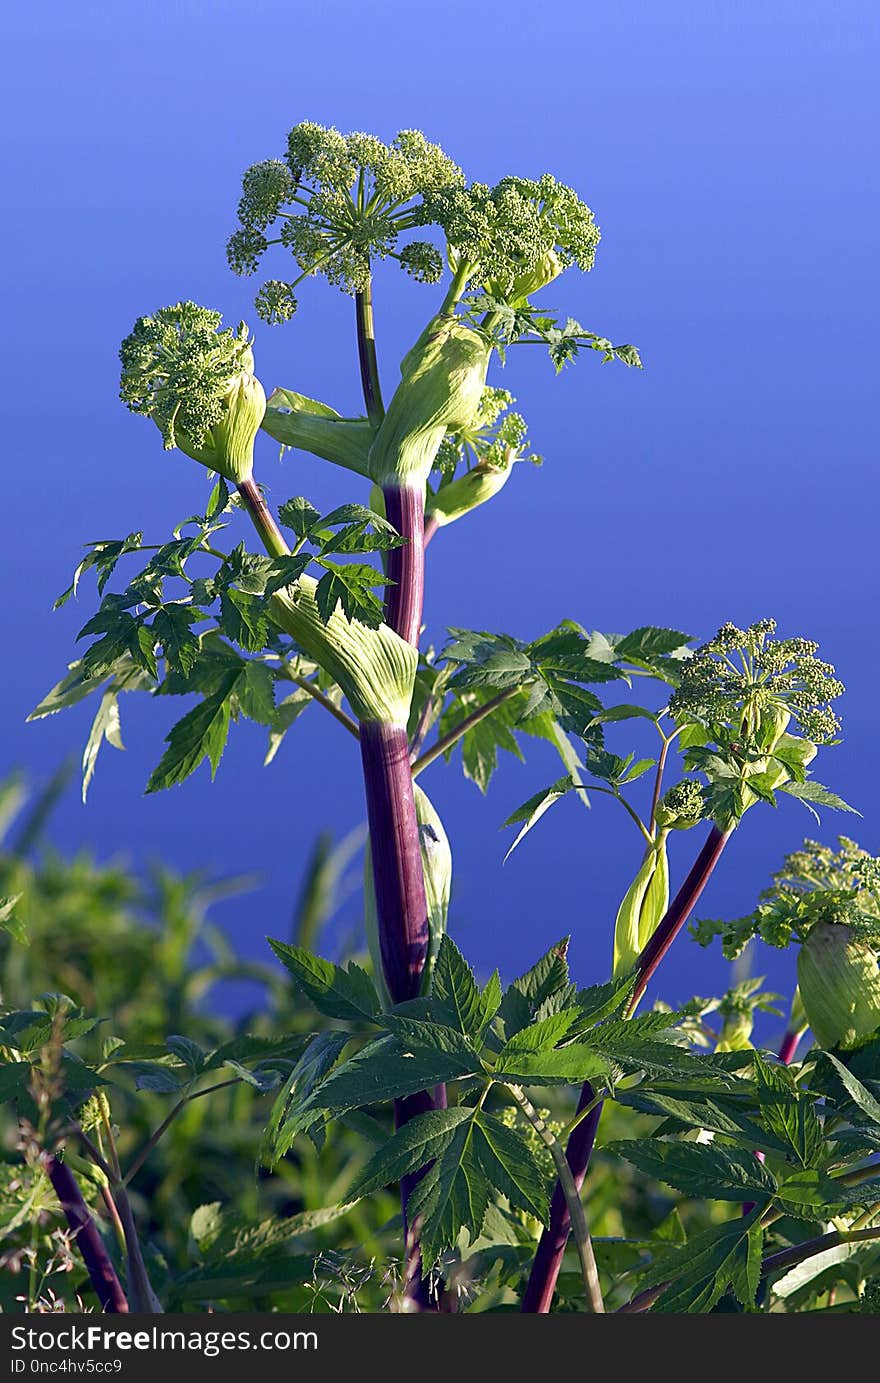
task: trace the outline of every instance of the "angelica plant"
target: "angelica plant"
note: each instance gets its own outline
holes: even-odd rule
[[[812,776],[818,753],[838,741],[840,681],[810,640],[777,637],[773,620],[724,626],[701,646],[678,628],[640,627],[623,636],[586,628],[570,616],[532,636],[450,627],[447,638],[421,648],[426,542],[452,524],[466,542],[466,519],[536,461],[525,420],[492,373],[526,344],[543,346],[557,371],[585,350],[637,367],[640,355],[533,301],[592,267],[600,235],[589,205],[551,174],[473,183],[450,157],[415,131],[402,131],[389,143],[304,122],[291,130],[283,155],[247,169],[227,257],[235,273],[253,275],[266,259],[289,266],[257,291],[255,309],[267,327],[308,330],[296,291],[311,276],[350,296],[364,413],[348,417],[289,384],[266,395],[259,378],[259,344],[245,324],[224,328],[220,313],[186,301],[139,318],[121,348],[121,401],[157,425],[170,467],[177,451],[213,473],[202,512],[183,521],[165,542],[145,543],[142,533],[91,544],[63,601],[94,571],[102,601],[79,635],[92,641],[33,714],[36,719],[100,694],[84,757],[84,791],[103,741],[120,748],[119,703],[123,692],[198,698],[173,727],[146,790],[182,785],[205,761],[216,774],[232,724],[244,717],[267,729],[267,762],[283,765],[286,736],[316,706],[359,745],[368,833],[364,873],[364,963],[334,964],[302,944],[272,939],[299,1005],[316,1011],[318,1028],[283,1070],[261,1144],[264,1163],[278,1169],[308,1137],[319,1148],[343,1120],[379,1134],[379,1145],[345,1190],[351,1206],[399,1183],[402,1215],[402,1309],[437,1309],[456,1283],[490,1269],[530,1314],[551,1311],[570,1238],[578,1265],[578,1309],[710,1310],[732,1293],[742,1310],[756,1310],[758,1279],[774,1275],[791,1246],[764,1243],[782,1217],[850,1216],[841,1234],[861,1235],[876,1176],[854,1189],[860,1148],[833,1123],[874,1099],[844,1060],[880,1027],[880,998],[868,984],[863,1005],[828,998],[815,938],[831,927],[841,989],[867,984],[873,935],[864,903],[784,892],[782,938],[802,940],[799,992],[779,1060],[789,1064],[807,1023],[833,1051],[788,1074],[754,1047],[755,1011],[774,1011],[775,997],[744,980],[721,999],[639,1012],[645,994],[746,815],[792,798],[811,809],[848,806]],[[569,937],[557,942],[522,976],[505,985],[498,970],[481,985],[451,934],[454,838],[428,795],[429,773],[453,758],[484,792],[503,752],[518,755],[536,739],[554,747],[563,774],[508,815],[515,850],[563,799],[616,802],[638,837],[632,875],[607,936],[608,977],[579,988],[568,973]],[[690,1257],[658,1233],[647,1262],[620,1273],[592,1229],[581,1195],[604,1108],[662,1119],[657,1137],[611,1144],[646,1177],[704,1199],[745,1205],[735,1222],[697,1218]],[[346,470],[359,496],[327,513],[298,493],[272,510],[258,480],[259,433]],[[383,387],[372,306],[376,269],[396,260],[425,301],[393,387]],[[673,889],[668,851],[671,833],[705,832],[682,881]],[[651,758],[615,741],[633,720],[650,726],[658,747]],[[833,1117],[824,1127],[813,1107],[813,1070]],[[256,551],[240,536],[242,519],[251,521]],[[563,1107],[567,1087],[580,1092],[575,1110]],[[638,680],[645,705],[624,698]]]

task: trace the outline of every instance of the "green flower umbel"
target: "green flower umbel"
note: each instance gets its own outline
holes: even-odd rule
[[[159,428],[166,449],[178,448],[237,486],[252,476],[254,442],[266,409],[265,392],[253,372],[254,362],[248,329],[242,321],[237,329],[221,328],[222,315],[188,301],[161,309],[152,316],[140,317],[120,348],[121,372],[120,397],[132,411],[151,417]]]

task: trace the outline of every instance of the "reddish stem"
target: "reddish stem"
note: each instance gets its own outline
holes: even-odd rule
[[[785,1034],[778,1053],[779,1059],[784,1065],[790,1064],[794,1059],[801,1036],[801,1032],[789,1030]]]
[[[382,722],[362,722],[360,740],[367,804],[380,948],[385,979],[392,1001],[398,1003],[418,996],[429,943],[428,918],[418,824],[416,815],[406,727]]]
[[[418,647],[424,597],[424,486],[386,486],[383,491],[387,519],[405,540],[403,546],[388,551],[386,573],[389,581],[396,583],[386,588],[385,611],[386,622],[403,638]]]
[[[637,980],[628,1008],[628,1015],[633,1012],[658,966],[693,911],[732,833],[713,826],[692,868],[637,962]],[[552,1200],[549,1226],[543,1231],[521,1305],[522,1312],[549,1313],[570,1230],[570,1217],[558,1183]],[[565,1150],[576,1186],[580,1190],[588,1170],[602,1107],[598,1104],[572,1132]],[[593,1088],[588,1081],[582,1088],[578,1110],[585,1108],[596,1097]]]
[[[43,1157],[43,1164],[55,1192],[104,1313],[129,1313],[129,1304],[104,1243],[70,1167],[57,1157],[48,1154]]]

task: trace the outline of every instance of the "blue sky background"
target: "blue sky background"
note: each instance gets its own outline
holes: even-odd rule
[[[0,402],[4,443],[2,769],[20,766],[39,784],[85,739],[91,707],[25,728],[23,717],[61,673],[94,600],[88,585],[76,607],[50,614],[85,541],[144,528],[154,542],[205,499],[204,472],[177,454],[163,455],[156,432],[117,403],[117,346],[138,314],[187,296],[251,320],[252,281],[233,278],[223,255],[245,166],[282,152],[287,129],[302,118],[391,136],[401,127],[421,127],[480,180],[552,170],[591,204],[604,234],[592,274],[568,274],[546,298],[597,331],[642,348],[643,374],[585,357],[557,379],[542,352],[514,352],[500,381],[518,396],[545,468],[520,467],[498,501],[439,537],[430,552],[427,619],[434,638],[449,624],[537,635],[565,616],[610,632],[656,622],[708,637],[720,623],[776,615],[782,632],[814,636],[846,681],[843,745],[822,755],[818,775],[861,809],[865,821],[827,816],[817,831],[798,803],[751,811],[704,901],[706,914],[744,912],[785,851],[810,832],[829,840],[840,827],[878,850],[877,428],[877,12],[867,0],[591,5],[568,3],[303,3],[183,0],[150,6],[35,3],[7,15],[3,111],[5,362]],[[339,727],[312,712],[265,770],[262,731],[239,727],[212,788],[205,767],[182,788],[145,799],[142,789],[179,707],[132,697],[122,711],[127,754],[104,750],[87,808],[71,788],[53,822],[58,846],[220,874],[257,871],[261,887],[216,912],[242,948],[262,954],[264,934],[284,935],[302,866],[320,826],[346,833],[362,816],[357,755]],[[573,931],[572,964],[582,981],[605,977],[615,906],[639,860],[638,838],[614,804],[560,805],[504,868],[501,820],[558,772],[551,755],[533,750],[526,765],[507,762],[484,800],[456,769],[439,766],[424,780],[451,833],[455,858],[454,935],[478,965],[511,975],[561,934]],[[257,327],[257,368],[267,387],[283,384],[355,412],[359,406],[350,302],[320,280],[304,287],[299,315],[287,328]],[[435,300],[390,266],[376,287],[380,360],[388,382]],[[275,444],[263,441],[258,469],[275,502],[303,492],[320,506],[356,497],[343,473],[302,456],[278,465]],[[723,988],[727,967],[682,937],[666,964],[660,990],[669,999]],[[754,967],[788,988],[794,959],[763,952]],[[341,914],[339,930],[357,929],[356,897]],[[697,842],[675,841],[679,870]]]

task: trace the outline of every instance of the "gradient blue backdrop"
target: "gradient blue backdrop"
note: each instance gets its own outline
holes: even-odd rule
[[[402,126],[420,126],[481,179],[550,169],[588,199],[604,232],[595,269],[548,294],[591,328],[643,349],[643,374],[584,358],[557,380],[539,352],[515,353],[502,381],[523,398],[544,471],[521,467],[498,501],[438,539],[430,554],[427,620],[435,636],[446,623],[537,635],[565,615],[607,631],[660,622],[706,636],[721,622],[775,614],[783,632],[814,635],[846,679],[844,744],[822,756],[820,776],[861,808],[866,821],[825,818],[821,838],[847,828],[878,849],[877,432],[877,16],[869,0],[741,0],[737,3],[427,3],[187,2],[113,6],[54,2],[18,7],[7,16],[3,100],[5,363],[0,400],[4,454],[2,768],[21,765],[40,783],[87,733],[89,707],[25,729],[24,716],[63,669],[94,595],[53,617],[49,611],[85,541],[143,527],[154,541],[205,498],[200,468],[160,449],[155,431],[117,404],[117,345],[136,315],[186,295],[221,308],[230,320],[249,315],[253,283],[230,275],[223,256],[244,166],[282,151],[286,129],[303,118],[390,135]],[[217,912],[238,943],[259,953],[264,933],[284,934],[302,865],[320,825],[347,832],[362,816],[358,764],[345,735],[312,712],[269,770],[262,769],[263,733],[248,725],[235,732],[213,789],[205,767],[184,788],[146,799],[141,793],[175,706],[134,699],[123,708],[127,755],[104,750],[87,808],[71,789],[53,823],[58,845],[223,874],[257,870],[261,887]],[[563,932],[576,932],[572,961],[580,978],[600,977],[608,964],[609,922],[639,851],[624,814],[600,801],[589,816],[573,802],[560,806],[503,869],[499,822],[558,769],[544,750],[505,765],[486,801],[453,769],[431,771],[430,791],[453,833],[456,872],[453,932],[478,964],[512,973]],[[320,282],[308,285],[292,326],[257,330],[261,378],[358,409],[350,302]],[[745,911],[781,855],[814,828],[798,803],[752,812],[705,900],[710,913]],[[433,300],[392,267],[378,276],[377,313],[382,365],[389,380]],[[300,456],[281,467],[267,438],[260,466],[275,501],[302,492],[326,506],[351,493],[343,475]],[[723,986],[727,967],[682,938],[666,967],[662,989],[669,998]],[[754,966],[787,984],[792,960],[764,952]],[[357,898],[340,915],[340,933],[357,929]]]

